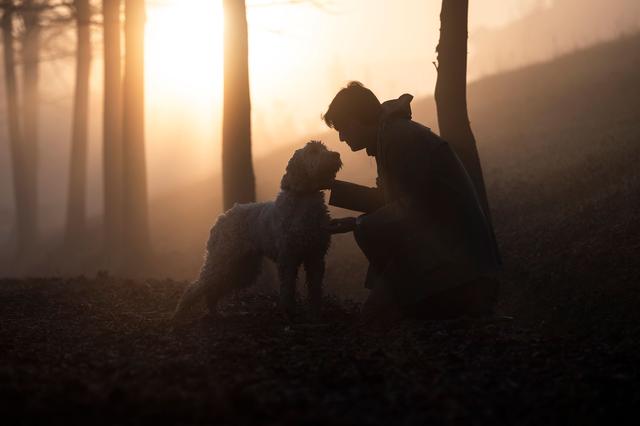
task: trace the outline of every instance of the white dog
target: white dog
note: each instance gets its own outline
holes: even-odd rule
[[[174,320],[180,319],[188,309],[201,300],[205,298],[210,312],[214,313],[219,300],[233,290],[250,286],[259,274],[262,258],[267,257],[276,262],[280,281],[280,301],[285,313],[292,316],[295,305],[295,288],[299,266],[304,265],[308,283],[308,297],[313,311],[317,315],[322,297],[322,284],[325,266],[324,258],[330,244],[329,217],[322,190],[328,188],[342,165],[339,154],[328,150],[321,142],[312,141],[296,151],[288,164],[281,182],[281,190],[274,202],[237,204],[219,217],[211,230],[204,262],[198,278],[185,289],[174,314]]]

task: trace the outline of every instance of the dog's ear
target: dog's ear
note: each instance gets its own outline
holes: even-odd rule
[[[308,192],[313,190],[312,183],[305,169],[301,153],[297,150],[287,164],[286,172],[281,181],[281,189],[296,192]]]

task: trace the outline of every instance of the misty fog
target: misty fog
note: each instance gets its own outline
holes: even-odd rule
[[[380,7],[385,1],[343,1],[326,11],[303,5],[266,6],[260,0],[248,4],[250,31],[250,68],[255,71],[251,79],[253,151],[256,159],[273,150],[297,143],[326,130],[320,118],[334,92],[351,79],[361,80],[383,99],[395,97],[407,91],[419,97],[432,93],[436,76],[433,64],[439,29],[439,2],[410,0],[393,2],[394,8]],[[184,24],[185,29],[170,46],[152,44],[165,39],[152,31],[166,31],[156,24],[169,16],[187,20],[188,14],[179,15],[169,1],[149,6],[147,26],[146,128],[150,194],[152,198],[195,182],[210,181],[211,191],[220,191],[220,182],[212,181],[220,165],[221,77],[220,35],[220,9],[216,4],[199,7],[213,16]],[[598,0],[494,1],[470,2],[469,80],[555,57],[600,41],[637,31],[640,25],[640,3],[633,0],[602,1]],[[59,228],[63,223],[70,143],[70,115],[73,85],[73,56],[67,52],[73,48],[74,36],[70,32],[41,65],[40,180],[41,231],[48,232]],[[102,209],[101,151],[102,83],[101,43],[97,29],[94,38],[90,101],[89,214],[97,219]],[[7,241],[13,225],[13,203],[5,101],[0,106],[0,241]],[[184,63],[168,70],[164,67],[176,58]],[[258,175],[258,188],[266,177]],[[185,43],[193,43],[186,52]]]

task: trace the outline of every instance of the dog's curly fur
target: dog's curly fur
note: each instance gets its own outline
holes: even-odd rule
[[[204,262],[198,278],[185,289],[174,314],[174,320],[178,319],[195,304],[205,298],[209,311],[213,313],[219,300],[233,290],[250,286],[259,274],[263,256],[276,261],[280,282],[280,300],[285,313],[292,316],[295,306],[295,289],[298,270],[301,264],[305,268],[308,284],[308,295],[312,309],[317,313],[321,302],[324,270],[324,258],[330,243],[330,234],[327,228],[330,220],[322,191],[330,185],[342,165],[339,154],[328,150],[321,142],[311,141],[295,152],[289,162],[281,182],[281,190],[275,201],[259,203],[237,204],[219,217],[211,230]]]

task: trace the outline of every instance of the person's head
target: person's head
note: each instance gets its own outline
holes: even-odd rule
[[[338,131],[340,139],[348,144],[352,151],[357,151],[365,148],[375,142],[381,110],[381,105],[374,93],[359,82],[353,81],[339,91],[330,104],[328,110],[322,117],[328,126]]]

